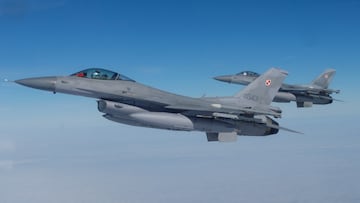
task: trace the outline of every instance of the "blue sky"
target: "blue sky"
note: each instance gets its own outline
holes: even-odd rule
[[[289,72],[286,83],[308,83],[326,68],[335,68],[337,73],[331,87],[342,91],[336,98],[345,101],[306,109],[297,109],[294,104],[273,104],[282,108],[284,112],[279,124],[304,132],[304,135],[295,135],[284,132],[268,137],[240,137],[236,143],[207,143],[203,133],[193,132],[176,132],[134,127],[111,122],[102,118],[93,99],[51,93],[30,89],[11,83],[0,83],[0,202],[207,202],[359,202],[360,139],[358,135],[360,128],[356,123],[360,114],[358,87],[360,44],[360,3],[356,1],[140,1],[106,1],[0,0],[0,78],[12,80],[28,77],[52,75],[67,75],[89,67],[102,67],[122,73],[138,81],[152,86],[181,94],[197,97],[204,95],[231,95],[240,90],[241,86],[220,83],[210,79],[217,75],[236,73],[245,70],[263,72],[270,67],[279,67]]]

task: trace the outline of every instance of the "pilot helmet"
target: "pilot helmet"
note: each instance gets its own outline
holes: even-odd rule
[[[99,78],[100,76],[100,72],[96,70],[96,71],[92,73],[92,78]]]

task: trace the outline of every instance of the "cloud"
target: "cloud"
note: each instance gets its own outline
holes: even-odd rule
[[[12,160],[0,160],[0,170],[9,170],[13,169],[14,163]]]
[[[14,142],[12,141],[1,141],[0,139],[0,152],[11,152],[15,151],[16,147]]]
[[[24,165],[38,163],[45,160],[46,159],[30,159],[14,160],[10,160],[4,159],[6,160],[0,160],[0,170],[11,170],[20,165]]]
[[[12,160],[0,160],[0,170],[9,170],[13,168],[14,164]]]

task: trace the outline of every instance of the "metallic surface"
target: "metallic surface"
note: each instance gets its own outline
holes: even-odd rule
[[[327,69],[309,84],[303,85],[298,85],[282,84],[280,90],[276,95],[273,101],[278,102],[285,103],[293,101],[297,103],[297,107],[310,107],[314,104],[329,104],[333,102],[333,98],[329,94],[336,93],[340,93],[340,90],[333,90],[328,88],[336,72],[334,69]],[[244,71],[234,75],[226,75],[214,77],[214,79],[220,81],[225,82],[245,85],[249,85],[253,81],[260,76],[256,73],[251,71]]]
[[[234,141],[234,135],[262,136],[276,134],[280,128],[277,122],[270,118],[269,115],[277,118],[281,116],[281,110],[277,107],[272,107],[270,105],[287,74],[287,73],[281,70],[273,68],[269,70],[233,96],[225,97],[208,97],[194,98],[175,94],[147,86],[137,82],[127,77],[109,70],[92,68],[84,70],[69,76],[46,77],[30,78],[17,80],[16,83],[29,87],[48,91],[89,97],[98,99],[98,110],[102,113],[104,113],[103,117],[115,122],[136,126],[164,129],[172,130],[191,131],[201,131],[207,133],[208,140],[227,141]]]

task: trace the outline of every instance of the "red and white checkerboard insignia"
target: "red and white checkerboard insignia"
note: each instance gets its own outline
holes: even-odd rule
[[[271,84],[271,80],[269,79],[268,78],[265,82],[266,87],[267,86],[270,86]]]

